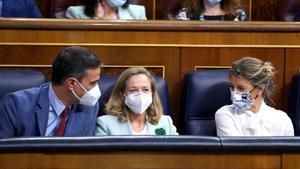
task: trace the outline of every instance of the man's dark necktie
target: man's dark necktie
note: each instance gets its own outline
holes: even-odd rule
[[[64,134],[66,126],[66,121],[69,111],[69,107],[66,107],[63,112],[60,116],[60,120],[59,125],[55,133],[55,136],[64,136]]]

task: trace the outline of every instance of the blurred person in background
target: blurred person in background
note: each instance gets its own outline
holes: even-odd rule
[[[294,20],[294,21],[299,22],[300,20],[300,9],[296,14]]]
[[[39,9],[34,0],[0,0],[0,17],[20,18],[41,18],[42,16]]]
[[[82,5],[80,6],[70,6],[67,10],[66,14],[67,18],[74,19],[90,19],[111,20],[119,19],[132,20],[146,20],[147,18],[146,19],[145,7],[140,5],[136,5],[130,4],[125,0],[82,0]]]
[[[176,19],[181,20],[198,20],[202,21],[209,20],[230,21],[243,21],[246,19],[246,15],[244,11],[240,8],[239,1],[237,0],[184,0],[183,3],[183,9],[181,9],[176,17]]]

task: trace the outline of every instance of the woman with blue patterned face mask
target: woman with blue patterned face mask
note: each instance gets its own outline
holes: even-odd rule
[[[273,108],[265,103],[264,99],[268,100],[268,104],[273,101],[270,97],[274,89],[274,79],[276,70],[270,62],[264,62],[256,58],[250,57],[245,57],[234,62],[229,72],[229,79],[232,104],[221,107],[215,114],[215,118],[218,136],[293,136],[294,132],[292,122],[285,112]]]
[[[179,20],[198,20],[202,21],[207,20],[212,20],[231,21],[242,21],[246,19],[246,13],[241,9],[240,8],[239,1],[237,0],[184,0],[183,3],[183,8],[181,9],[176,17]]]
[[[72,6],[68,8],[66,14],[67,18],[76,19],[96,19],[107,20],[124,19],[128,20],[132,19],[137,20],[146,20],[145,7],[140,5],[136,5],[130,4],[125,0],[82,0],[82,5],[80,6]]]

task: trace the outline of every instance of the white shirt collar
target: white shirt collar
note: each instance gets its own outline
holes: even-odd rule
[[[50,103],[55,111],[55,114],[56,112],[57,116],[61,116],[60,115],[63,111],[65,109],[65,105],[63,103],[57,96],[53,90],[52,84],[50,84],[49,89],[49,97]]]

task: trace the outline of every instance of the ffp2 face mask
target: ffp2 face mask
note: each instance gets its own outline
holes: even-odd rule
[[[125,103],[133,112],[137,114],[141,114],[146,111],[147,107],[148,108],[152,102],[152,95],[151,93],[137,92],[139,93],[129,94],[125,99]]]
[[[76,81],[85,92],[87,92],[80,98],[72,89],[72,92],[76,98],[80,101],[80,104],[88,106],[95,106],[101,95],[101,92],[99,87],[97,83],[92,89],[88,91],[83,87],[81,83],[76,80]]]

